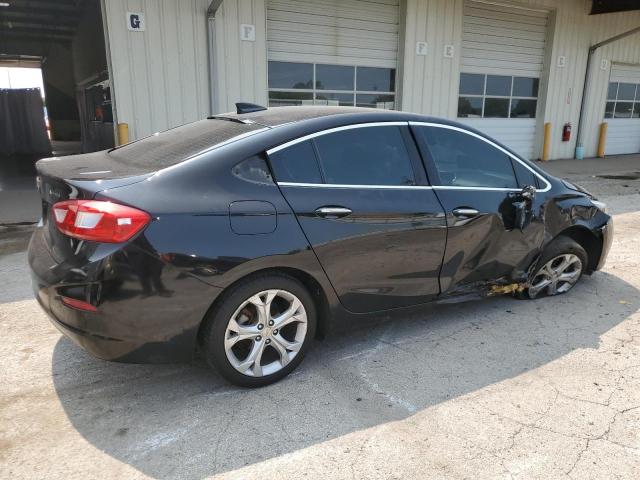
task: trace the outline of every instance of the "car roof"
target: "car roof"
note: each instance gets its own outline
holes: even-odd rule
[[[354,122],[363,121],[428,121],[432,122],[459,125],[444,119],[409,113],[400,111],[358,107],[332,106],[284,106],[282,107],[271,107],[267,109],[253,112],[240,114],[233,112],[216,115],[214,118],[225,118],[250,123],[254,122],[267,127],[273,127],[325,117],[349,115]]]

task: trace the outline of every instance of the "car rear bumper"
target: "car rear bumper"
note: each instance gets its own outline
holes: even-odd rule
[[[115,249],[105,256],[97,256],[83,264],[70,265],[68,261],[57,262],[36,230],[30,244],[29,255],[33,291],[39,303],[57,329],[91,354],[105,360],[135,363],[166,363],[192,360],[196,347],[198,329],[210,306],[221,290],[205,283],[169,265],[159,265],[159,259],[132,246]],[[98,310],[93,312],[71,307],[62,302],[63,296],[88,302]]]
[[[64,335],[95,357],[106,360],[130,363],[166,363],[188,361],[192,359],[195,349],[197,327],[181,330],[172,335],[159,339],[153,334],[148,338],[130,337],[126,331],[118,326],[124,320],[99,311],[95,313],[82,311],[63,304],[61,296],[56,293],[54,288],[43,286],[34,274],[32,280],[34,292],[39,304],[48,316],[52,324]],[[144,317],[136,319],[140,322],[140,332],[143,337],[149,334]]]
[[[599,270],[604,267],[606,260],[612,244],[614,230],[613,221],[610,217],[606,224],[600,227],[600,233],[602,237],[602,248],[599,260],[595,270]]]

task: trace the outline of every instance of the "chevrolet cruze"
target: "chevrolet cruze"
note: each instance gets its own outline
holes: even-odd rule
[[[29,258],[35,295],[57,328],[98,358],[129,362],[168,362],[190,360],[197,351],[229,381],[245,386],[260,386],[279,380],[299,365],[314,338],[369,314],[400,312],[432,302],[452,301],[502,293],[530,299],[567,293],[582,277],[602,267],[612,240],[612,223],[604,205],[583,189],[553,177],[485,134],[458,123],[409,113],[340,107],[284,107],[267,109],[240,103],[236,113],[218,115],[103,152],[38,161],[38,186],[42,197],[42,219],[30,241]]]

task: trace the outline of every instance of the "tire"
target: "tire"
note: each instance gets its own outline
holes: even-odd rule
[[[566,293],[574,287],[581,278],[588,264],[588,256],[584,248],[571,238],[564,236],[559,236],[550,243],[541,256],[528,287],[519,298],[532,299]]]
[[[315,336],[317,320],[314,302],[308,291],[299,281],[285,274],[265,274],[249,278],[231,287],[206,317],[202,337],[202,346],[206,361],[231,383],[244,387],[260,387],[276,382],[292,372],[301,362]]]

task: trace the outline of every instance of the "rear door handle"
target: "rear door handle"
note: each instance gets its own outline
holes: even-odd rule
[[[472,208],[468,208],[460,207],[462,208],[457,208],[452,211],[453,215],[457,217],[462,217],[469,218],[477,216],[480,212],[477,210]]]
[[[328,206],[324,207],[320,207],[315,210],[316,215],[325,218],[329,217],[336,218],[340,218],[348,215],[352,213],[351,209],[345,207]]]

